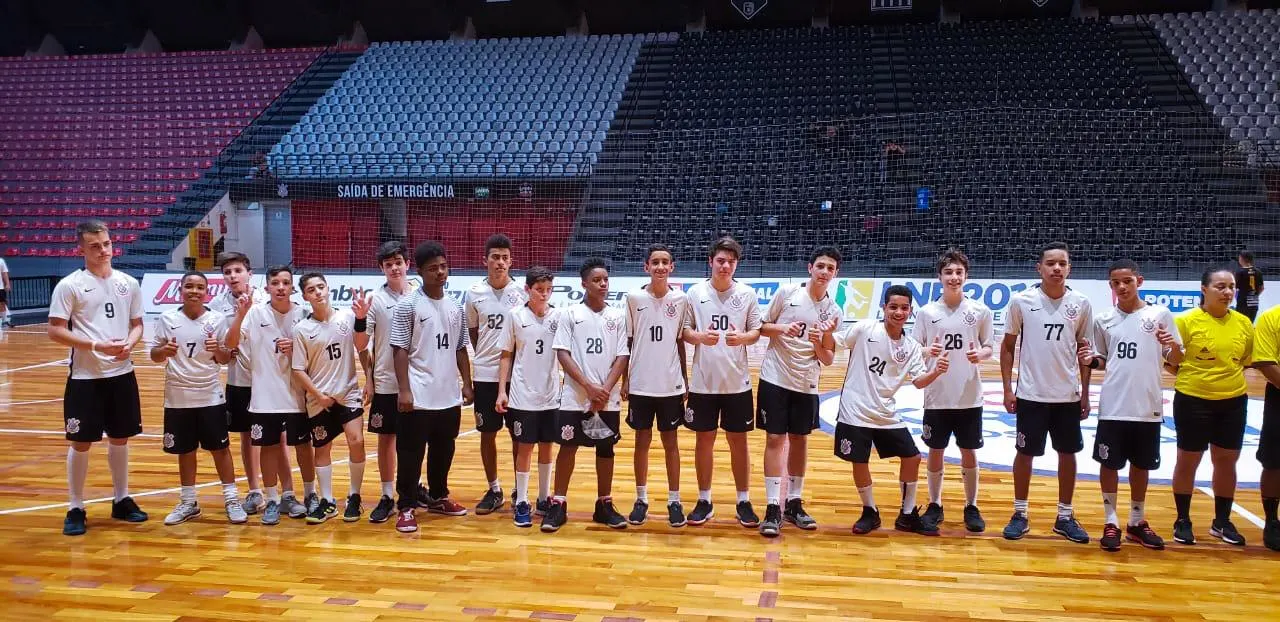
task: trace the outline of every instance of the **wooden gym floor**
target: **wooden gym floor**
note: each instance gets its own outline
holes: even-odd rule
[[[957,467],[948,465],[944,500],[949,511],[942,538],[894,532],[890,524],[898,503],[895,462],[872,460],[885,528],[865,537],[848,533],[860,510],[849,468],[831,455],[831,436],[815,431],[806,486],[807,507],[821,525],[815,533],[785,527],[781,538],[768,540],[732,521],[733,491],[727,450],[720,444],[714,489],[718,515],[709,525],[674,530],[665,525],[665,478],[656,438],[650,475],[651,522],[619,532],[589,522],[594,490],[593,460],[583,453],[571,487],[570,523],[556,535],[511,526],[509,508],[495,515],[452,518],[421,514],[418,534],[398,534],[391,524],[329,522],[318,527],[287,519],[275,527],[226,524],[217,486],[200,488],[204,516],[174,528],[161,523],[177,499],[177,461],[161,452],[162,370],[135,352],[144,410],[144,435],[131,442],[130,489],[152,520],[136,525],[109,520],[110,481],[102,446],[94,448],[87,487],[90,532],[85,537],[64,538],[66,444],[60,418],[66,354],[36,326],[5,331],[0,340],[0,582],[1,619],[165,620],[303,618],[307,619],[558,620],[894,620],[1019,619],[1275,620],[1280,617],[1280,555],[1261,547],[1261,529],[1239,514],[1235,519],[1250,546],[1237,549],[1207,537],[1213,501],[1198,492],[1192,509],[1200,543],[1190,548],[1171,542],[1172,498],[1167,486],[1152,485],[1147,514],[1170,548],[1151,552],[1131,543],[1111,555],[1098,549],[1102,517],[1096,481],[1080,481],[1075,500],[1077,515],[1095,540],[1088,545],[1072,544],[1050,532],[1057,480],[1037,475],[1031,494],[1032,534],[1015,543],[998,535],[1011,511],[1012,487],[1010,473],[983,469],[980,502],[989,525],[986,534],[966,535],[959,521],[963,498]],[[484,490],[476,434],[461,437],[450,483],[456,498],[471,508]],[[634,498],[630,431],[623,431],[614,486],[617,508],[626,514]],[[763,514],[762,434],[752,433],[752,499]],[[691,434],[684,433],[683,500],[688,511],[696,499]],[[364,483],[366,513],[378,499],[378,474],[371,454]],[[346,495],[345,445],[335,450],[335,494]],[[1254,515],[1262,514],[1256,489],[1239,491],[1237,502]],[[500,449],[500,473],[508,492],[513,484],[509,454]],[[843,367],[823,373],[823,390],[839,389]],[[215,482],[210,458],[200,455],[200,483]],[[1260,377],[1250,372],[1254,396],[1260,395]],[[919,499],[926,499],[923,472]],[[985,378],[999,380],[993,367]]]

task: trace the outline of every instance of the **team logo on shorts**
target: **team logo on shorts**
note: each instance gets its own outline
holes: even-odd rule
[[[669,318],[675,318],[677,314],[676,306],[672,303],[667,303],[664,308],[664,314]]]
[[[1098,457],[1103,460],[1107,460],[1109,457],[1109,447],[1107,444],[1103,444],[1099,443],[1097,447]]]
[[[1143,332],[1150,334],[1155,332],[1157,327],[1156,323],[1153,319],[1149,318],[1144,318],[1141,322],[1140,326]]]
[[[127,285],[123,282],[115,282],[115,291],[118,296],[123,297],[127,297],[129,294],[129,289]]]
[[[476,427],[479,428],[483,426],[483,415],[478,410],[474,412],[475,416]]]
[[[931,426],[925,423],[922,427],[921,440],[929,440],[931,437]]]
[[[163,447],[167,449],[173,448],[175,444],[175,439],[173,433],[165,433],[163,436]]]
[[[694,410],[691,408],[686,408],[684,414],[684,419],[686,423],[692,423],[694,420]]]
[[[561,438],[566,441],[571,441],[574,437],[574,426],[570,425],[563,425],[561,431]]]
[[[66,433],[71,434],[77,434],[80,430],[80,420],[76,418],[68,418],[65,425],[66,429]]]
[[[324,426],[314,426],[312,433],[313,437],[318,441],[324,441],[327,437],[327,431]]]
[[[963,316],[963,320],[964,324],[968,326],[972,326],[976,325],[977,321],[977,317],[975,313],[971,311],[966,311]]]
[[[263,428],[259,423],[251,425],[250,433],[251,439],[256,440],[261,440],[263,437]]]
[[[745,307],[748,294],[739,294],[731,297],[728,301],[729,306],[734,309],[739,310]],[[753,293],[749,295],[756,295]]]
[[[1026,448],[1026,437],[1025,433],[1017,432],[1016,446],[1020,448]]]
[[[852,451],[852,442],[848,439],[841,439],[840,444],[840,453],[843,455],[850,455]]]
[[[759,411],[759,417],[761,425],[766,425],[767,415],[767,411],[762,408]]]
[[[381,429],[383,426],[383,415],[380,413],[375,413],[371,415],[370,421],[371,427]]]
[[[1069,303],[1064,306],[1064,316],[1070,320],[1074,320],[1078,318],[1080,313],[1080,305],[1073,303]]]
[[[522,435],[522,422],[518,421],[513,422],[512,430],[513,434],[518,437]]]

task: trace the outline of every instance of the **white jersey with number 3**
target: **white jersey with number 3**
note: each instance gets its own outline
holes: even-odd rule
[[[237,351],[231,362],[227,365],[227,382],[228,386],[249,387],[251,382],[250,361],[246,349],[242,346]],[[223,294],[212,299],[209,303],[210,310],[223,314],[228,328],[234,320],[236,313],[236,298],[229,289]],[[251,302],[255,305],[269,302],[270,296],[265,290],[258,288],[250,288],[250,294]]]
[[[725,395],[750,391],[751,384],[747,346],[728,346],[724,337],[725,330],[746,333],[761,328],[761,317],[755,289],[735,280],[727,291],[720,292],[707,280],[690,287],[687,293],[689,306],[688,327],[696,331],[720,333],[720,340],[713,346],[695,344],[689,385],[691,393]]]
[[[924,409],[968,409],[982,406],[984,402],[980,366],[970,362],[965,354],[972,345],[975,349],[994,346],[993,312],[981,302],[966,298],[956,308],[949,308],[941,299],[930,303],[917,310],[913,333],[915,340],[927,351],[936,340],[948,354],[949,369],[924,390]]]
[[[784,334],[769,338],[769,345],[760,368],[760,379],[776,386],[800,393],[817,394],[821,367],[816,357],[813,343],[809,341],[809,331],[824,324],[829,327],[840,327],[843,320],[842,311],[829,294],[824,294],[821,300],[813,301],[805,284],[790,284],[780,287],[764,314],[763,322],[777,324],[801,323],[804,327],[802,333],[794,338]]]
[[[103,346],[114,340],[126,340],[130,332],[130,320],[143,318],[140,286],[134,278],[123,272],[113,271],[105,280],[82,268],[63,278],[55,287],[50,302],[49,317],[67,320],[70,333]],[[112,356],[86,350],[72,350],[70,357],[71,379],[98,379],[118,376],[133,372],[132,360],[117,361]]]
[[[465,294],[464,299],[467,327],[477,329],[478,341],[473,345],[475,356],[473,360],[474,374],[473,381],[497,383],[501,351],[501,341],[506,317],[509,311],[524,304],[528,298],[524,288],[511,279],[503,289],[495,289],[484,279],[474,284]]]
[[[162,346],[172,340],[177,341],[177,353],[165,360],[164,408],[200,408],[225,404],[225,398],[219,376],[221,367],[214,359],[214,351],[206,349],[205,344],[210,337],[215,338],[221,344],[225,339],[227,327],[224,316],[218,312],[206,310],[196,319],[191,319],[181,307],[164,312],[156,323],[153,340],[153,347]]]
[[[1100,420],[1159,422],[1163,420],[1163,393],[1162,389],[1163,347],[1155,336],[1160,329],[1168,331],[1180,346],[1182,342],[1172,314],[1166,307],[1149,304],[1134,312],[1127,314],[1117,308],[1107,309],[1094,318],[1091,342],[1094,353],[1106,360],[1106,371],[1100,391],[1098,410]]]
[[[649,290],[649,284],[627,294],[628,329],[631,340],[631,350],[628,370],[629,390],[631,394],[655,397],[682,395],[686,390],[678,344],[688,311],[688,298],[682,290],[671,289],[661,298],[654,297]]]
[[[555,335],[559,325],[559,309],[548,308],[544,316],[539,317],[525,304],[508,312],[508,323],[501,342],[502,351],[513,352],[511,373],[507,388],[509,408],[533,412],[559,409],[561,386],[561,372],[554,344]]]
[[[352,311],[345,309],[335,311],[327,321],[321,322],[312,317],[304,319],[294,327],[294,343],[292,357],[292,370],[305,372],[320,392],[335,398],[338,404],[351,408],[359,408],[362,404],[362,396],[356,372],[356,354],[354,346],[354,315]],[[313,416],[324,411],[309,393],[306,397],[308,413]]]
[[[1078,342],[1087,337],[1092,321],[1091,302],[1083,295],[1068,288],[1060,299],[1049,298],[1038,286],[1016,294],[1011,300],[1007,311],[1004,334],[1020,336],[1016,393],[1017,398],[1044,403],[1066,403],[1079,401],[1081,388],[1078,358]]]

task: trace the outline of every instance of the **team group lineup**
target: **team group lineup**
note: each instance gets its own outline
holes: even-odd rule
[[[1139,297],[1143,277],[1137,263],[1119,259],[1108,270],[1115,307],[1099,312],[1066,284],[1071,269],[1068,246],[1050,242],[1036,260],[1041,283],[1014,296],[998,340],[992,310],[963,294],[970,260],[952,248],[937,260],[942,297],[915,310],[910,289],[896,284],[883,291],[882,318],[844,324],[842,309],[826,291],[839,272],[841,252],[827,245],[812,251],[805,283],[785,285],[763,306],[754,289],[733,279],[743,248],[728,236],[714,241],[707,252],[710,278],[685,289],[672,286],[673,254],[660,243],[649,248],[644,266],[650,283],[627,294],[625,308],[609,306],[609,264],[596,257],[581,265],[582,302],[557,309],[550,304],[555,273],[531,266],[520,283],[510,275],[514,252],[508,237],[496,233],[485,243],[486,276],[456,301],[444,290],[450,271],[444,246],[385,242],[375,255],[386,284],[356,294],[350,309],[334,309],[324,274],[268,267],[264,290],[251,287],[251,261],[237,252],[217,257],[228,291],[207,302],[207,277],[191,271],[181,279],[182,305],[161,315],[148,354],[165,368],[163,449],[179,460],[180,499],[164,524],[177,525],[202,514],[196,498],[197,449],[211,452],[231,524],[260,513],[262,525],[276,525],[283,515],[321,524],[340,513],[333,487],[332,443],[342,437],[349,450],[350,490],[341,513],[347,523],[362,519],[366,429],[376,436],[381,494],[368,520],[416,532],[418,510],[459,517],[469,512],[452,497],[448,482],[464,404],[473,406],[488,489],[473,510],[490,515],[508,503],[498,475],[498,433],[505,428],[511,439],[515,476],[511,516],[515,526],[555,532],[567,522],[567,494],[580,446],[594,449],[598,494],[591,520],[620,530],[649,520],[648,461],[655,426],[662,445],[668,485],[667,520],[671,527],[704,524],[716,514],[711,493],[715,442],[723,429],[731,458],[737,522],[766,536],[779,536],[785,522],[812,531],[818,523],[803,507],[809,437],[819,426],[819,376],[841,350],[849,352],[834,434],[834,455],[850,464],[863,511],[851,530],[862,535],[882,527],[869,465],[873,447],[881,459],[898,457],[901,502],[892,524],[898,530],[936,537],[945,518],[942,497],[944,452],[953,440],[960,450],[966,531],[986,531],[978,500],[978,450],[984,445],[981,362],[999,357],[1005,408],[1016,416],[1013,513],[1002,535],[1014,541],[1030,532],[1028,500],[1033,461],[1051,444],[1058,460],[1059,499],[1052,531],[1075,543],[1091,541],[1072,508],[1083,421],[1091,414],[1090,373],[1103,369],[1095,445],[1105,517],[1100,546],[1114,552],[1124,539],[1155,550],[1165,545],[1144,514],[1149,471],[1159,467],[1163,412],[1162,373],[1175,375],[1174,541],[1194,544],[1190,507],[1196,471],[1206,449],[1212,461],[1215,514],[1208,533],[1232,545],[1246,544],[1230,519],[1246,422],[1246,367],[1254,367],[1268,379],[1260,445],[1265,546],[1280,551],[1280,365],[1280,306],[1256,321],[1234,309],[1235,277],[1227,267],[1204,270],[1201,306],[1179,315]],[[111,239],[104,223],[88,221],[76,228],[86,267],[59,281],[50,304],[48,336],[72,349],[64,402],[69,499],[63,534],[85,534],[84,488],[91,445],[106,436],[113,489],[112,518],[132,522],[148,520],[128,492],[128,439],[141,432],[141,406],[130,354],[143,335],[139,282],[112,267]],[[635,442],[636,496],[625,517],[613,503],[614,447],[621,438],[623,400]],[[893,397],[907,381],[923,391],[928,499],[922,512],[916,499],[921,453]],[[698,499],[687,514],[680,493],[679,427],[694,431]],[[763,518],[752,508],[748,432],[765,431]],[[241,501],[230,446],[230,432],[238,433],[249,493]],[[1117,511],[1119,473],[1128,466],[1130,513],[1122,524]],[[747,348],[768,338],[754,396]],[[299,501],[286,446],[292,447],[305,489]],[[538,491],[528,494],[536,449]],[[410,259],[422,281],[419,288],[409,281]],[[307,305],[292,301],[296,286]]]

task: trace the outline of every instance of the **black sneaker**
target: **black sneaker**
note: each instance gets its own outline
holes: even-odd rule
[[[678,501],[671,501],[668,505],[668,512],[669,526],[675,528],[684,527],[687,523],[686,517],[684,513],[682,504]]]
[[[1192,522],[1188,519],[1179,518],[1175,522],[1173,528],[1173,538],[1176,542],[1187,545],[1193,545],[1197,542],[1194,534]]]
[[[597,499],[593,515],[592,520],[614,529],[625,529],[627,526],[627,520],[617,511],[612,502],[611,498]]]
[[[535,514],[539,516],[545,516],[551,503],[550,499],[546,498],[541,498],[536,501],[535,508]]]
[[[132,497],[125,497],[119,501],[113,502],[112,505],[111,515],[113,519],[122,520],[133,523],[138,523],[148,521],[148,515],[140,509]]]
[[[1074,516],[1066,518],[1060,517],[1056,520],[1052,531],[1071,541],[1076,543],[1085,544],[1089,543],[1089,536]]]
[[[936,527],[926,524],[923,518],[919,513],[918,506],[909,513],[904,515],[900,512],[895,522],[895,529],[899,531],[911,532],[927,536],[938,536],[939,532]]]
[[[1237,546],[1245,546],[1246,542],[1244,537],[1239,533],[1233,523],[1229,520],[1221,521],[1216,519],[1211,523],[1210,535],[1216,537],[1229,544]]]
[[[1139,524],[1127,526],[1126,531],[1126,538],[1130,541],[1138,543],[1147,548],[1158,550],[1162,550],[1165,548],[1164,541],[1149,525],[1147,521],[1143,520]]]
[[[1280,551],[1280,520],[1271,520],[1266,523],[1264,530],[1264,545],[1269,549],[1275,551]]]
[[[1121,532],[1118,526],[1114,524],[1108,523],[1104,525],[1103,534],[1099,542],[1102,550],[1114,552],[1120,550],[1121,546]]]
[[[500,509],[505,505],[506,501],[501,490],[496,491],[488,490],[474,509],[477,515],[485,515],[496,511]]]
[[[687,524],[695,526],[702,525],[715,516],[712,502],[700,499],[696,502],[694,509],[689,514],[687,518]]]
[[[941,505],[930,503],[921,517],[922,524],[926,527],[936,532],[939,528],[944,519],[944,511]]]
[[[1003,538],[1010,540],[1018,540],[1025,536],[1030,530],[1028,517],[1023,513],[1015,511],[1012,515],[1009,522],[1003,531]]]
[[[759,528],[761,535],[769,537],[777,537],[780,533],[782,522],[782,512],[780,506],[776,504],[768,504],[766,508],[766,513],[763,521],[760,523]]]
[[[880,516],[877,509],[864,506],[862,515],[855,523],[852,528],[853,533],[859,535],[863,535],[880,528],[882,524]]]
[[[561,528],[567,521],[567,502],[548,502],[548,508],[543,517],[540,528],[541,531],[549,533],[554,532]]]
[[[974,533],[979,533],[984,532],[986,528],[986,524],[978,508],[973,505],[967,505],[964,509],[964,524],[967,531]]]
[[[741,526],[748,528],[754,528],[759,526],[760,520],[758,516],[754,511],[750,501],[742,501],[737,503],[735,512],[736,518]]]
[[[786,500],[783,518],[787,521],[804,530],[813,530],[817,529],[817,525],[816,520],[805,511],[800,498]]]
[[[417,499],[417,506],[424,509],[428,508],[432,500],[426,487],[421,482],[418,486]]]
[[[395,513],[395,504],[393,498],[383,495],[369,517],[370,523],[382,523],[388,521],[390,517]]]
[[[314,525],[324,523],[330,518],[336,515],[336,505],[332,502],[325,498],[320,498],[313,509],[308,514],[306,518],[306,523]]]
[[[354,522],[358,521],[363,513],[360,494],[351,494],[347,499],[346,506],[343,517],[343,522]]]
[[[63,534],[67,536],[76,536],[85,534],[87,530],[86,518],[86,513],[84,509],[78,508],[72,508],[67,511],[64,521]]]
[[[627,518],[627,522],[633,525],[641,525],[646,523],[649,504],[645,501],[641,499],[637,499],[634,504],[632,510]]]

